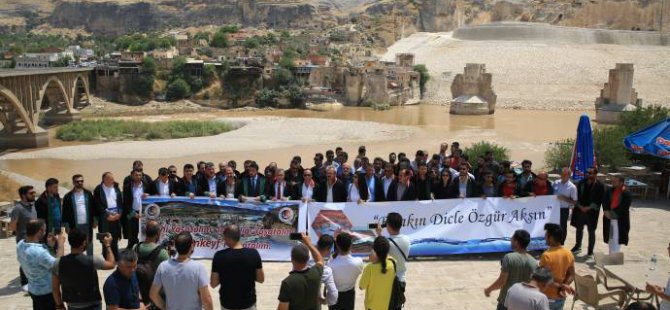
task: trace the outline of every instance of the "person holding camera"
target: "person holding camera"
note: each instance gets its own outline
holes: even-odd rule
[[[66,309],[64,302],[67,303],[67,309],[100,309],[101,299],[97,270],[110,270],[114,268],[115,264],[115,259],[111,252],[111,243],[112,239],[111,234],[104,234],[102,241],[104,249],[107,253],[107,259],[104,260],[97,256],[89,256],[86,252],[89,243],[89,239],[86,231],[74,228],[69,230],[68,241],[71,247],[71,253],[56,260],[52,272],[52,292],[57,309]]]
[[[302,232],[301,239],[302,244],[298,244],[293,247],[291,251],[291,260],[293,268],[289,275],[282,281],[278,298],[279,302],[277,310],[316,310],[320,309],[320,304],[318,298],[320,291],[321,278],[323,273],[324,261],[322,255],[312,243],[310,237],[306,234]],[[310,252],[314,261],[314,265],[309,267]]]
[[[405,274],[407,269],[406,264],[410,249],[410,242],[409,237],[400,233],[403,221],[402,216],[398,213],[392,212],[387,215],[385,223],[377,226],[376,231],[378,237],[382,232],[382,228],[385,227],[389,235],[388,239],[391,245],[389,252],[389,255],[397,262],[397,276],[403,287],[405,287],[406,281]]]

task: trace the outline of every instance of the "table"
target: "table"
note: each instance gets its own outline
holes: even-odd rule
[[[646,200],[648,191],[648,185],[645,183],[630,178],[625,181],[625,185],[631,193],[640,194],[641,198]]]
[[[627,286],[632,290],[631,298],[633,298],[632,294],[637,294],[639,297],[639,293],[645,292],[647,283],[658,285],[664,287],[670,274],[664,266],[657,265],[656,270],[649,270],[649,262],[627,262],[623,265],[608,265],[604,266],[604,269]]]

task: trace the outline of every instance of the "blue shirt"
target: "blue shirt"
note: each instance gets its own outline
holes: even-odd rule
[[[375,190],[374,192],[375,186],[375,177],[371,177],[369,181],[368,180],[368,185],[369,193],[370,193],[368,201],[370,202],[374,202],[375,200],[375,196],[374,198]],[[365,178],[365,176],[361,176],[361,178]]]
[[[34,295],[43,295],[50,294],[52,291],[51,281],[52,283],[52,273],[51,271],[56,261],[55,257],[51,255],[46,245],[38,243],[26,242],[22,239],[17,246],[17,258],[23,271],[29,282],[29,292]]]
[[[62,219],[61,208],[61,203],[59,198],[54,196],[50,196],[49,198],[48,196],[48,204],[51,210],[51,221],[52,219],[51,227],[55,229],[59,229],[61,226]]]
[[[140,307],[139,290],[139,283],[135,272],[132,273],[131,279],[129,279],[120,273],[117,268],[106,280],[103,287],[105,302],[108,305],[116,305],[120,308],[131,309],[136,309]]]

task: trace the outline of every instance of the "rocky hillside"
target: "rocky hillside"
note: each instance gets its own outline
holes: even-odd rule
[[[242,1],[226,0],[1,0],[0,5],[0,32],[3,24],[11,21],[14,30],[21,21],[27,24],[27,28],[40,24],[63,28],[81,28],[94,34],[115,35],[137,31],[157,30],[177,26],[197,26],[211,24],[237,23],[247,26],[263,26],[279,28],[311,28],[356,20],[362,21],[369,29],[379,31],[379,35],[385,41],[417,31],[435,32],[452,30],[464,24],[481,24],[498,21],[521,21],[540,22],[567,26],[635,30],[659,30],[662,15],[666,15],[664,27],[670,30],[670,2],[661,13],[661,0],[248,0]]]

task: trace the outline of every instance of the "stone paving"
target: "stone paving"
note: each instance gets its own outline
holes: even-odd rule
[[[497,293],[495,291],[489,299],[483,295],[483,289],[495,280],[499,272],[499,261],[503,254],[482,255],[453,256],[442,259],[425,259],[409,262],[407,276],[408,284],[407,293],[408,301],[405,308],[409,310],[450,309],[495,309]],[[670,269],[666,248],[670,239],[666,226],[670,221],[670,200],[659,200],[652,202],[635,202],[632,212],[631,244],[623,249],[627,261],[648,261],[654,252],[659,258],[659,268],[663,273]],[[0,240],[0,310],[31,309],[31,300],[20,290],[18,275],[19,264],[16,259],[14,238]],[[264,263],[266,276],[264,284],[257,284],[258,310],[276,309],[278,292],[281,281],[291,269],[290,263]],[[577,257],[577,273],[582,274],[594,274],[582,254]],[[602,242],[602,230],[599,222],[596,251],[607,251],[607,245]],[[356,309],[363,309],[364,292],[357,289]],[[574,230],[570,229],[566,245],[571,247],[574,243]],[[220,309],[217,290],[211,289],[212,295],[215,301],[215,309]],[[101,288],[110,271],[101,271],[99,275]],[[211,260],[198,260],[210,269]],[[570,296],[566,303],[566,310],[573,304]],[[584,305],[578,302],[575,309],[587,309]],[[96,244],[96,254],[101,248]],[[666,283],[657,283],[662,286]]]

